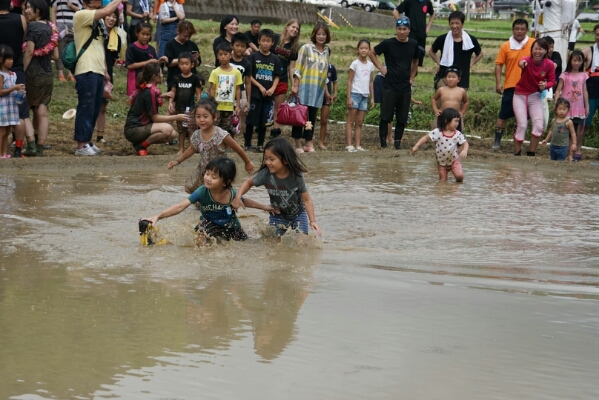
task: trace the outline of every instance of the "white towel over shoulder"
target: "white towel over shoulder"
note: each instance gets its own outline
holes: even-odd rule
[[[522,42],[518,42],[513,36],[510,36],[509,41],[511,50],[519,50],[523,48],[527,43],[529,39],[529,38],[527,35]]]
[[[593,46],[593,53],[591,67],[591,72],[594,72],[599,66],[599,46],[595,43]]]
[[[444,44],[440,65],[448,67],[453,65],[454,59],[454,42],[453,35],[448,31]],[[465,30],[462,30],[462,50],[465,51],[472,49],[474,45],[470,36],[466,32]]]

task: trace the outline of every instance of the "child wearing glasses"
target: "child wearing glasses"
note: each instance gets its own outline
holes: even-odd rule
[[[447,67],[447,72],[445,80],[447,86],[441,87],[437,90],[431,100],[434,113],[436,118],[433,124],[433,128],[442,126],[437,120],[445,109],[450,108],[459,110],[460,120],[457,130],[462,132],[463,128],[463,118],[469,106],[469,101],[467,93],[465,89],[457,86],[461,76],[461,72],[459,68],[455,66]]]

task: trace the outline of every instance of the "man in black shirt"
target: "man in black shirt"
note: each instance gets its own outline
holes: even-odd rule
[[[433,6],[431,0],[405,0],[397,6],[392,15],[398,20],[402,12],[410,21],[410,37],[417,41],[420,50],[419,59],[419,66],[423,66],[423,60],[425,51],[427,34],[429,32],[435,17]],[[430,14],[428,25],[426,21],[426,14]]]
[[[259,48],[259,42],[258,44],[260,30],[262,25],[261,21],[257,19],[251,20],[251,29],[244,34],[247,36],[249,43],[249,49],[248,47],[249,52],[254,52],[259,51],[258,46]]]
[[[483,53],[480,44],[474,36],[470,35],[463,30],[465,15],[460,11],[454,11],[449,16],[449,20],[450,32],[437,37],[429,50],[429,54],[435,63],[439,65],[437,79],[439,79],[436,89],[441,86],[445,86],[444,79],[446,75],[448,66],[458,66],[462,72],[458,86],[468,90],[469,82],[470,68],[475,64],[483,57]],[[441,57],[437,56],[437,52],[441,52]],[[453,46],[445,49],[446,45]],[[473,53],[476,57],[472,60]]]
[[[419,54],[418,43],[413,39],[409,37],[410,29],[410,19],[402,15],[396,22],[396,37],[384,40],[369,51],[369,56],[374,65],[378,68],[384,77],[379,126],[380,143],[382,148],[387,147],[386,140],[388,129],[388,125],[393,119],[394,111],[396,116],[396,125],[394,141],[395,149],[399,150],[408,115],[411,97],[411,86],[418,71]],[[384,55],[386,67],[382,66],[376,55]]]

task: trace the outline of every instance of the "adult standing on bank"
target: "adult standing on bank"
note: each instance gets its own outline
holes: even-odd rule
[[[177,36],[177,27],[179,22],[185,20],[185,13],[182,5],[178,4],[175,0],[167,0],[160,6],[159,17],[159,23],[161,26],[161,32],[159,38],[159,46],[158,57],[161,57],[165,55],[165,49],[168,42]]]
[[[278,56],[283,69],[283,73],[276,88],[274,93],[275,99],[274,104],[273,119],[274,123],[270,133],[271,137],[278,137],[281,133],[280,125],[275,122],[278,114],[278,107],[283,102],[288,91],[289,82],[293,81],[292,76],[295,68],[295,64],[298,55],[301,26],[297,19],[290,19],[285,26],[282,35],[275,35],[275,41],[271,51]]]
[[[515,88],[521,76],[521,70],[518,63],[521,59],[531,54],[531,49],[534,39],[527,37],[528,27],[528,23],[526,19],[516,19],[512,25],[512,35],[507,42],[503,43],[500,48],[495,63],[495,68],[496,92],[502,96],[501,101],[501,106],[496,124],[493,150],[499,150],[502,138],[508,119],[515,117],[513,106],[513,100]],[[501,83],[502,70],[505,65],[505,76],[503,86]]]
[[[483,56],[481,47],[477,39],[473,36],[468,34],[463,28],[465,16],[461,11],[454,11],[449,16],[449,20],[450,32],[437,37],[429,50],[429,54],[438,66],[437,77],[439,81],[437,88],[441,85],[445,86],[444,79],[447,73],[447,68],[453,66],[458,66],[461,71],[461,78],[457,85],[467,90],[469,87],[469,82],[470,68],[476,64]],[[440,58],[436,55],[439,51],[442,53]],[[472,60],[472,55],[476,56]]]
[[[231,40],[234,34],[238,33],[239,27],[239,20],[236,16],[232,15],[226,15],[221,21],[219,30],[220,36],[214,39],[213,44],[213,50],[215,57],[215,68],[220,66],[218,59],[218,53],[217,49],[218,45],[224,42],[231,44]]]
[[[74,76],[67,70],[66,77],[64,71],[64,67],[61,60],[62,53],[67,44],[73,41],[73,19],[74,15],[81,7],[79,0],[53,0],[51,4],[52,6],[52,21],[57,27],[60,33],[60,38],[58,42],[59,59],[55,61],[57,72],[58,80],[65,83],[67,80],[74,82],[75,80]]]
[[[153,10],[151,7],[151,0],[129,0],[126,5],[126,14],[132,17],[131,18],[128,34],[129,43],[132,44],[137,40],[136,29],[137,24],[143,21],[151,21],[154,17]]]
[[[300,103],[308,106],[308,119],[311,123],[311,127],[292,127],[292,136],[295,141],[295,153],[314,152],[313,139],[314,130],[316,123],[316,116],[318,111],[322,106],[326,89],[326,83],[329,63],[330,51],[327,45],[331,39],[330,31],[327,25],[322,22],[317,22],[310,36],[311,42],[302,46],[299,50],[298,56],[293,75],[293,81],[291,93],[298,96]],[[301,138],[305,139],[304,149],[301,146]]]
[[[599,24],[597,24],[593,27],[593,31],[595,39],[595,44],[584,49],[583,52],[585,59],[585,69],[589,76],[588,80],[586,82],[588,94],[588,98],[589,106],[588,115],[585,121],[584,128],[580,130],[580,133],[577,138],[577,150],[573,156],[574,161],[580,161],[582,156],[581,153],[581,148],[584,143],[584,138],[586,133],[591,127],[594,115],[599,108]]]
[[[83,0],[83,10],[77,12],[74,17],[74,38],[77,55],[89,39],[93,38],[90,43],[77,62],[75,73],[76,82],[75,86],[78,98],[77,110],[75,120],[75,126],[74,139],[77,143],[76,155],[91,156],[98,154],[100,150],[91,142],[97,119],[103,102],[104,86],[106,82],[110,81],[106,68],[104,41],[109,39],[102,19],[115,12],[122,0],[114,0],[102,9],[102,0]]]
[[[398,151],[401,147],[401,141],[407,121],[411,98],[411,86],[417,73],[419,60],[419,54],[418,43],[413,39],[409,37],[410,29],[410,21],[409,17],[401,16],[396,23],[396,36],[383,41],[370,50],[369,57],[384,77],[379,126],[379,136],[382,149],[387,147],[388,124],[392,122],[394,112],[396,116],[396,125],[394,141],[394,146]],[[377,59],[377,55],[384,55],[386,67]]]
[[[397,8],[393,11],[393,15],[397,21],[402,13],[410,20],[410,37],[414,39],[418,43],[419,49],[419,59],[418,66],[422,66],[425,52],[426,43],[426,39],[435,18],[433,6],[431,0],[405,0],[397,6]],[[426,15],[429,14],[429,20],[427,24],[426,20]]]

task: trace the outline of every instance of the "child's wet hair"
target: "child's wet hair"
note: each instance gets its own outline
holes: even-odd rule
[[[225,184],[226,188],[231,188],[234,181],[236,177],[236,165],[234,161],[227,157],[223,156],[224,157],[218,157],[210,161],[206,166],[204,173],[207,171],[211,171],[216,172]]]
[[[368,46],[370,50],[371,47],[371,43],[368,39],[364,38],[358,42],[356,49],[359,49],[362,43],[366,43]]]
[[[575,57],[580,59],[582,62],[579,72],[583,71],[584,65],[585,57],[583,52],[579,50],[573,50],[568,59],[567,65],[565,71],[566,72],[572,72],[572,61]]]
[[[264,147],[264,151],[268,150],[274,154],[289,170],[294,176],[300,176],[304,173],[308,172],[307,168],[300,158],[299,158],[292,145],[288,141],[287,139],[279,137],[268,141]],[[260,170],[267,168],[263,157],[262,163]]]
[[[6,59],[14,59],[14,53],[11,47],[4,44],[0,44],[0,61],[3,65]]]
[[[558,106],[563,105],[565,105],[567,108],[569,110],[571,106],[570,101],[562,97],[560,97],[555,103],[555,108],[553,108],[557,111]]]
[[[136,25],[135,29],[135,33],[138,34],[143,30],[141,29],[148,28],[150,31],[151,34],[152,30],[152,25],[147,21],[142,21]]]
[[[452,122],[452,120],[456,118],[460,118],[460,114],[459,111],[453,108],[446,108],[440,115],[438,118],[437,122],[437,127],[442,130],[445,129],[448,124]]]
[[[138,89],[141,89],[141,85],[145,82],[146,84],[150,83],[153,76],[161,73],[161,68],[159,63],[149,63],[144,66],[141,72],[139,72],[136,78],[136,85]]]
[[[179,54],[178,58],[179,62],[182,58],[183,59],[189,60],[189,61],[193,66],[193,57],[191,53],[189,52],[183,52]]]
[[[213,97],[207,97],[209,98],[202,99],[196,103],[191,111],[195,116],[195,112],[198,108],[202,108],[209,112],[212,116],[216,117],[218,113],[217,108],[218,105],[216,101]]]

